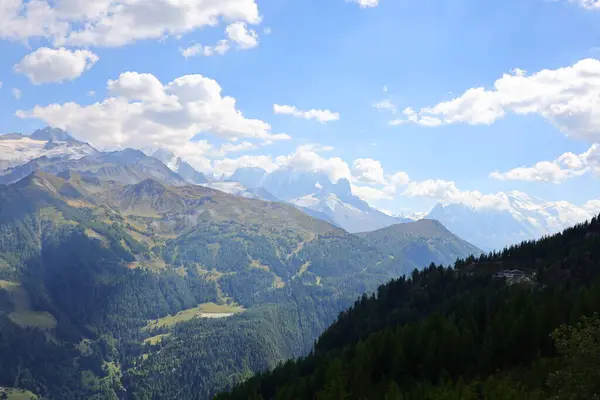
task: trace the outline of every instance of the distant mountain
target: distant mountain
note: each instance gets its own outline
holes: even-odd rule
[[[68,133],[58,129],[48,128],[36,131],[30,136],[14,133],[0,136],[0,171],[10,168],[18,167],[40,157],[57,158],[69,160],[73,160],[99,153],[87,143],[80,142],[72,138]]]
[[[97,170],[161,162],[133,150],[106,154],[77,165],[79,171],[60,169],[57,176],[38,170],[9,186],[0,186],[0,351],[0,380],[49,399],[117,398],[131,396],[135,398],[169,398],[173,387],[182,387],[177,399],[210,399],[216,392],[244,380],[250,372],[258,372],[307,353],[319,333],[361,292],[373,290],[380,283],[405,272],[399,260],[391,260],[361,239],[323,221],[312,218],[291,205],[237,197],[199,185],[170,186],[149,178],[131,185],[98,178]],[[214,321],[202,316],[202,310],[219,317],[217,309],[241,315]],[[188,318],[170,318],[180,312]],[[158,343],[155,338],[174,339]]]
[[[181,158],[176,156],[172,151],[164,148],[161,148],[156,150],[147,152],[147,154],[158,159],[183,178],[189,183],[194,184],[203,184],[209,182],[206,176],[195,169],[188,163]]]
[[[508,245],[515,244],[525,240],[530,240],[558,232],[592,217],[588,212],[567,202],[548,202],[513,190],[506,195],[508,207],[502,210],[487,208],[475,208],[462,204],[438,205],[428,214],[427,218],[437,220],[456,234],[486,251],[503,248]]]
[[[34,140],[45,141],[52,141],[73,142],[77,142],[69,133],[63,130],[56,128],[49,127],[37,130],[30,135],[30,138]]]
[[[235,196],[205,186],[188,184],[159,160],[136,150],[123,150],[64,162],[42,157],[12,171],[30,167],[34,171],[11,185],[0,185],[0,351],[0,380],[48,399],[115,398],[172,398],[173,388],[178,387],[177,399],[210,399],[216,392],[246,380],[248,374],[271,369],[285,360],[307,355],[316,338],[358,295],[375,290],[378,284],[421,268],[440,256],[435,250],[444,251],[437,236],[446,236],[441,227],[409,228],[405,237],[393,236],[405,249],[395,256],[375,238],[367,240],[308,215],[290,204]],[[204,313],[229,316],[220,320],[205,318]],[[243,189],[267,196],[265,188]],[[219,182],[231,186],[241,183]]]
[[[419,268],[432,262],[439,265],[453,265],[457,259],[464,259],[471,255],[478,256],[482,253],[480,249],[454,235],[439,222],[434,220],[420,220],[416,222],[399,224],[375,231],[356,234],[361,238],[365,239],[368,243],[385,253],[413,263],[413,268]]]
[[[139,150],[128,149],[120,151],[103,153],[98,153],[75,160],[50,158],[45,156],[31,161],[24,165],[0,172],[0,184],[8,184],[19,181],[36,170],[57,174],[68,171],[76,172],[84,176],[96,178],[105,181],[114,181],[126,184],[134,184],[150,178],[166,184],[178,186],[187,185],[186,181],[156,158],[147,156]]]
[[[218,182],[212,182],[201,185],[207,187],[240,197],[256,199],[274,202],[281,201],[261,187],[245,187],[242,183],[233,181],[222,181]]]
[[[357,201],[359,202],[359,207],[363,206],[360,199],[353,196],[351,190],[349,182],[345,179],[341,179],[334,184],[325,173],[311,172],[297,170],[293,168],[281,168],[266,175],[260,185],[278,198],[288,201],[298,198],[320,191],[334,193],[343,201],[350,203]]]
[[[359,232],[380,229],[394,224],[412,221],[408,219],[389,216],[371,207],[364,201],[357,196],[353,195],[349,181],[345,179],[341,179],[334,184],[325,173],[300,171],[290,168],[282,168],[270,173],[258,168],[240,168],[226,181],[230,182],[238,182],[247,188],[263,188],[276,198],[294,205],[307,212],[312,216],[323,219],[350,232]]]
[[[597,314],[600,309],[600,216],[554,236],[537,241],[520,244],[499,253],[458,261],[453,268],[433,266],[381,286],[371,295],[363,295],[326,330],[309,356],[280,365],[273,371],[257,375],[227,393],[217,396],[216,400],[277,399],[525,399],[529,400],[597,398],[600,391],[598,376],[600,365],[600,321]],[[517,271],[520,280],[506,279],[496,274],[507,270]],[[430,223],[421,226],[428,232],[432,227]]]
[[[225,181],[232,182],[239,182],[247,188],[258,188],[262,186],[263,180],[267,174],[267,172],[261,168],[251,167],[245,167],[243,168],[239,168]]]

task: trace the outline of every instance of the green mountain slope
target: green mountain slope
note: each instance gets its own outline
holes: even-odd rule
[[[125,184],[70,170],[61,170],[58,176],[39,171],[12,185],[0,187],[0,351],[0,386],[24,389],[48,399],[126,398],[196,399],[209,397],[285,360],[308,354],[319,334],[362,293],[373,291],[380,284],[414,269],[415,260],[392,257],[361,238],[305,214],[291,206],[236,197],[201,186],[171,186],[148,178],[133,184]]]
[[[173,188],[148,180],[132,186],[102,181],[72,173],[67,176],[69,180],[37,172],[13,185],[0,187],[0,333],[0,386],[23,388],[50,399],[109,398],[123,397],[144,398],[149,384],[157,384],[152,371],[161,370],[163,387],[151,390],[165,399],[175,384],[181,387],[167,354],[185,354],[175,365],[187,369],[195,378],[187,383],[191,398],[208,398],[217,389],[227,387],[266,367],[274,367],[279,361],[306,353],[317,336],[358,293],[375,288],[376,284],[402,271],[401,264],[384,264],[384,256],[357,238],[327,224],[311,218],[292,207],[234,197],[202,187]],[[346,258],[344,269],[325,269],[329,254],[324,254],[325,243],[335,245],[341,254],[349,254],[359,241],[362,258]],[[241,310],[246,312],[223,320],[201,318],[212,310]],[[162,334],[163,343],[154,339]]]
[[[478,256],[482,253],[481,250],[453,234],[437,221],[433,220],[421,220],[414,222],[394,225],[386,228],[371,232],[359,233],[358,236],[364,239],[371,245],[385,253],[401,259],[407,260],[413,263],[414,268],[420,268],[431,263],[446,265],[451,265],[459,258],[465,258],[470,254]]]
[[[320,337],[312,354],[306,358],[286,363],[269,373],[261,374],[227,394],[219,395],[218,399],[547,399],[592,399],[600,395],[600,319],[585,319],[600,311],[600,217],[555,236],[515,246],[500,253],[468,258],[457,262],[454,269],[432,266],[407,278],[398,279],[380,287],[375,296],[364,296],[349,310],[341,314],[337,321]],[[512,276],[519,269],[519,280]]]

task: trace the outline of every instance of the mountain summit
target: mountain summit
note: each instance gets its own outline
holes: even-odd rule
[[[51,126],[46,127],[35,131],[29,137],[34,140],[53,141],[59,141],[66,142],[75,141],[75,139],[67,132],[61,129],[49,127]]]
[[[391,225],[410,221],[406,219],[389,216],[370,206],[363,200],[353,194],[350,183],[347,179],[340,179],[335,183],[325,173],[301,171],[291,168],[281,168],[270,173],[258,168],[239,168],[227,181],[238,182],[246,187],[255,188],[260,187],[277,198],[297,206],[314,217],[320,218],[332,223],[350,232],[360,232],[380,229]]]
[[[491,208],[476,208],[460,203],[446,205],[438,204],[425,218],[439,220],[445,226],[459,236],[485,250],[501,249],[506,246],[556,233],[568,227],[584,221],[593,217],[590,213],[583,209],[566,202],[548,202],[517,191],[512,191],[506,194],[505,207],[501,209]]]
[[[74,160],[98,153],[93,147],[86,143],[80,142],[63,130],[47,127],[36,131],[29,136],[13,133],[0,136],[0,171],[21,166],[37,158],[44,157],[56,159],[61,159]]]

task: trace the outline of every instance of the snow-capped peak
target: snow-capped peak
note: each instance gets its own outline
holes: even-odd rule
[[[55,158],[59,157],[69,159],[79,159],[89,155],[99,153],[92,147],[86,143],[79,142],[73,139],[64,131],[51,130],[36,131],[33,136],[27,136],[12,134],[0,136],[0,170],[16,167],[27,163],[37,158],[44,157]],[[65,141],[58,139],[69,139]]]
[[[486,250],[497,249],[526,240],[531,240],[547,235],[556,233],[592,217],[592,213],[585,209],[565,201],[551,202],[516,191],[512,191],[505,194],[506,204],[496,208],[475,208],[460,203],[445,205],[438,205],[429,213],[428,218],[437,219],[452,231],[466,240]]]

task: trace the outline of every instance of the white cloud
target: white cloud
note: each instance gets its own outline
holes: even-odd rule
[[[169,96],[166,91],[164,85],[153,75],[148,73],[126,72],[121,74],[117,80],[109,80],[107,84],[108,90],[114,94],[132,101],[146,101],[150,103],[163,103],[168,102]],[[175,102],[177,98],[171,97]]]
[[[269,172],[276,170],[279,166],[273,161],[272,157],[265,155],[252,156],[248,155],[245,155],[236,159],[230,159],[230,158],[219,160],[215,160],[213,163],[212,170],[220,175],[222,174],[229,175],[233,174],[238,168],[253,167],[261,168]]]
[[[221,40],[214,46],[205,46],[200,44],[196,44],[184,49],[180,50],[181,54],[186,58],[188,58],[200,55],[209,57],[215,55],[224,55],[230,50],[230,46],[228,40]]]
[[[18,100],[21,99],[22,95],[22,91],[21,90],[17,88],[13,88],[12,91],[13,97]]]
[[[391,122],[395,125],[410,122],[428,126],[437,126],[443,124],[465,123],[473,125],[491,124],[511,112],[522,115],[537,114],[547,119],[569,135],[592,142],[600,142],[600,95],[600,61],[592,58],[582,60],[571,66],[554,70],[545,70],[529,75],[524,71],[518,69],[504,75],[494,83],[494,88],[489,90],[481,87],[469,89],[462,95],[452,100],[443,102],[431,107],[422,108],[418,112],[410,108],[403,111],[405,118]]]
[[[586,9],[593,10],[600,10],[600,1],[598,0],[567,0],[570,2],[578,5]]]
[[[369,158],[365,159],[358,159],[353,162],[351,182],[354,193],[369,203],[380,200],[392,200],[397,191],[399,186],[406,186],[410,181],[409,175],[404,172],[400,172],[390,175],[386,175],[380,161]]]
[[[15,40],[24,40],[30,38],[43,38],[51,40],[55,46],[94,46],[115,47],[147,39],[159,39],[170,36],[179,36],[207,26],[218,26],[221,20],[228,23],[241,22],[258,25],[261,20],[256,0],[223,0],[215,1],[193,0],[135,0],[52,0],[1,0],[0,5],[0,37]]]
[[[87,50],[79,50],[73,51],[63,48],[53,49],[42,47],[24,57],[19,63],[14,66],[15,71],[27,75],[33,84],[58,83],[69,80],[73,80],[79,77],[86,71],[92,68],[99,59],[97,55]]]
[[[386,184],[386,180],[384,176],[384,171],[380,161],[369,158],[363,159],[357,159],[353,162],[352,169],[353,177],[357,179],[360,182],[368,184]]]
[[[389,111],[396,114],[397,110],[396,105],[390,100],[392,99],[385,99],[380,101],[373,104],[373,107],[378,109],[380,110],[384,110]]]
[[[209,134],[233,141],[243,138],[265,141],[284,140],[291,138],[284,134],[272,134],[270,125],[262,120],[246,118],[236,106],[236,101],[233,97],[223,96],[221,86],[215,81],[200,75],[185,75],[165,85],[151,74],[142,74],[135,72],[125,72],[116,80],[108,81],[108,91],[113,96],[87,106],[83,106],[73,102],[62,104],[53,104],[46,106],[36,106],[33,110],[16,112],[19,117],[40,119],[50,125],[70,131],[79,139],[87,141],[100,148],[131,147],[137,148],[158,147],[166,147],[172,149],[182,156],[198,152],[203,155],[207,147],[191,140],[198,134]]]
[[[336,182],[342,178],[350,178],[351,174],[350,169],[347,163],[338,157],[325,158],[318,154],[314,145],[309,145],[305,146],[299,146],[293,154],[278,156],[275,161],[280,166],[285,166],[294,168],[299,170],[306,171],[319,172],[327,174],[332,181]]]
[[[237,22],[229,25],[226,29],[227,39],[220,40],[215,46],[208,46],[200,44],[196,44],[186,48],[180,49],[180,53],[186,58],[202,55],[208,57],[216,55],[223,55],[229,52],[232,43],[236,44],[238,50],[245,50],[257,47],[258,45],[258,34],[253,30],[249,30],[246,23],[242,22]]]
[[[595,163],[596,158],[600,157],[600,146],[595,144],[587,151],[579,155],[572,153],[566,153],[560,156],[555,161],[542,161],[537,163],[531,167],[519,167],[506,172],[493,171],[489,177],[500,180],[513,180],[561,183],[569,179],[583,175],[592,169],[600,172],[600,163]]]
[[[506,194],[502,193],[490,194],[484,194],[478,191],[463,191],[459,190],[454,181],[434,180],[428,180],[409,183],[407,188],[402,194],[410,197],[420,197],[432,199],[444,203],[462,203],[477,208],[489,208],[504,209],[508,208],[508,200]]]
[[[379,3],[379,0],[346,0],[347,2],[351,2],[359,4],[361,8],[368,8],[377,7]]]
[[[210,157],[221,157],[226,155],[230,153],[234,153],[253,150],[258,148],[260,144],[245,141],[240,143],[226,143],[220,146],[221,147],[210,152]]]
[[[394,185],[398,186],[402,186],[407,185],[410,181],[410,179],[407,173],[403,172],[397,172],[389,177],[389,181]]]
[[[281,155],[274,158],[267,155],[244,155],[238,158],[228,158],[214,161],[212,167],[218,174],[232,174],[237,168],[246,167],[259,167],[271,172],[279,168],[292,168],[301,171],[324,173],[334,182],[342,178],[351,178],[350,168],[344,161],[337,157],[325,158],[318,153],[331,150],[331,147],[312,144],[299,146],[293,153],[286,155]],[[235,151],[240,149],[233,146],[225,147],[229,151]],[[210,151],[212,155],[218,154],[219,150],[215,151]]]
[[[600,200],[590,200],[585,204],[583,208],[587,211],[592,214],[600,214]]]
[[[320,110],[312,109],[308,111],[302,111],[293,106],[286,105],[282,105],[274,104],[273,108],[275,113],[275,114],[279,114],[290,115],[300,118],[307,119],[307,120],[312,119],[319,121],[321,123],[325,123],[340,120],[340,114],[338,113],[327,110]]]
[[[231,24],[226,28],[226,32],[230,40],[236,43],[239,49],[249,49],[254,48],[258,46],[258,37],[257,33],[253,30],[248,30],[246,23],[242,22],[238,22]]]
[[[352,193],[372,205],[375,202],[383,200],[394,200],[393,194],[383,189],[374,188],[369,186],[363,186],[351,184]]]
[[[88,96],[93,97],[97,94],[96,93],[94,90],[91,90],[87,92]]]

